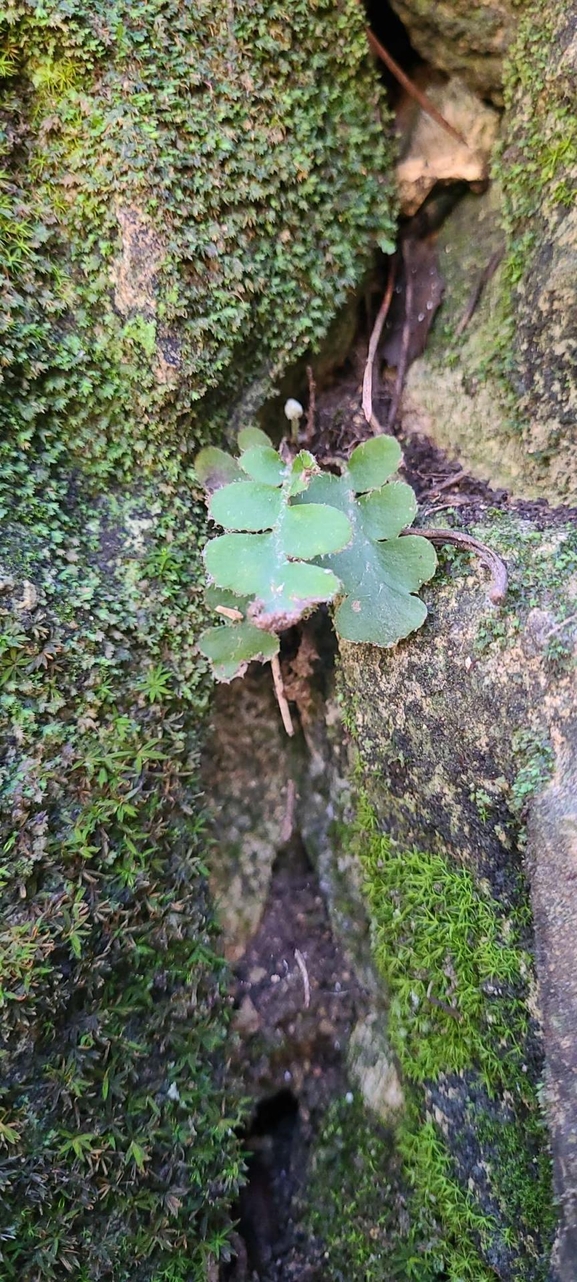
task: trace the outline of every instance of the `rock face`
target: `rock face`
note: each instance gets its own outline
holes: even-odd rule
[[[444,583],[435,582],[426,592],[432,610],[424,630],[389,654],[366,647],[340,647],[346,714],[360,752],[368,796],[378,820],[361,819],[358,849],[365,866],[375,945],[392,993],[389,1035],[419,1099],[421,1126],[445,1145],[453,1178],[466,1179],[474,1205],[494,1223],[494,1231],[472,1233],[483,1260],[501,1278],[574,1278],[577,1160],[574,1144],[577,1122],[573,1062],[577,1004],[571,923],[577,911],[574,883],[577,728],[574,701],[574,665],[576,650],[577,548],[575,527],[513,515],[498,521],[494,513],[490,524],[481,522],[474,531],[502,553],[510,572],[509,596],[501,608],[488,603],[477,566],[450,563]],[[556,1190],[563,1213],[550,1269],[545,1135],[539,1129],[540,1046],[546,1057],[546,1115],[552,1141]],[[481,969],[468,999],[458,922],[467,918],[470,941],[478,933],[471,959]],[[465,1034],[473,990],[484,995],[467,1033],[467,1053],[456,1059],[459,1037]],[[501,1045],[492,1070],[484,1058],[508,1003]],[[530,894],[534,905],[538,991],[531,982]],[[522,1188],[536,1190],[539,1162],[543,1173],[540,1196],[530,1210]],[[502,1225],[516,1220],[518,1198],[526,1207],[514,1233],[502,1236]],[[500,942],[492,962],[480,960],[493,934]],[[465,1135],[474,1112],[477,1157]],[[496,972],[509,953],[511,966],[508,979]],[[418,1126],[409,1153],[421,1152]],[[508,1052],[506,1026],[514,1039]],[[442,1196],[436,1211],[443,1222]],[[524,822],[529,817],[527,852]]]
[[[483,0],[473,5],[463,0],[393,0],[393,7],[405,25],[414,47],[426,61],[450,74],[458,74],[476,91],[499,102],[502,96],[503,68],[504,58],[511,43],[517,23],[516,7],[513,0]]]
[[[561,304],[551,313],[540,306],[531,314],[541,358],[527,347],[521,352],[518,340],[531,281],[536,279],[533,263],[527,269],[513,302],[508,282],[511,263],[503,229],[507,205],[501,183],[495,181],[484,195],[467,194],[438,233],[439,265],[445,284],[443,303],[430,334],[426,352],[409,368],[402,409],[404,431],[428,435],[475,476],[524,497],[546,496],[551,502],[577,502],[577,478],[575,418],[572,409],[575,390],[574,374],[568,362],[559,378],[549,378],[549,372],[557,360],[564,362],[568,349],[564,340],[556,347],[557,324],[565,324],[565,312]],[[535,383],[540,367],[547,386],[543,382],[540,409],[528,394],[516,395],[512,385]],[[465,328],[460,329],[476,290],[479,299]],[[567,426],[561,431],[556,428],[558,412]],[[568,283],[568,307],[571,314],[571,287]],[[556,254],[554,239],[550,244],[551,254]]]
[[[404,432],[426,434],[467,470],[496,488],[503,487],[530,498],[545,488],[544,466],[524,448],[522,430],[511,426],[512,405],[494,367],[495,351],[501,339],[501,306],[503,266],[498,266],[492,279],[487,283],[466,329],[458,333],[472,294],[488,264],[505,253],[505,237],[502,229],[503,199],[499,186],[494,183],[484,195],[467,194],[446,221],[438,235],[439,268],[445,285],[442,306],[431,331],[425,353],[409,368],[402,408]],[[566,468],[553,459],[547,473],[547,490],[564,490],[567,483]]]
[[[567,474],[567,492],[577,490],[577,391],[576,366],[577,344],[577,220],[574,197],[577,174],[577,135],[574,110],[577,81],[576,7],[557,0],[545,5],[532,5],[523,17],[507,73],[504,139],[500,168],[503,178],[509,243],[506,270],[509,297],[507,338],[514,358],[511,364],[512,380],[530,454],[554,475],[557,467]]]
[[[555,771],[549,784],[534,803],[529,826],[530,869],[537,949],[537,961],[541,984],[544,1032],[549,1068],[547,1105],[553,1142],[557,1191],[561,1208],[562,1222],[557,1251],[558,1275],[564,1282],[572,1282],[577,1256],[577,1200],[575,1174],[577,1167],[577,1049],[575,1039],[575,1019],[577,1008],[577,955],[574,926],[576,905],[574,886],[577,855],[577,719],[574,715],[555,734]]]
[[[577,160],[573,105],[576,91],[575,13],[558,1],[528,6],[515,21],[515,33],[505,65],[505,113],[493,168],[494,186],[484,197],[467,196],[449,218],[438,236],[446,285],[443,307],[435,322],[426,354],[408,371],[405,424],[421,425],[437,442],[457,455],[466,469],[521,496],[543,495],[551,501],[575,503],[577,496],[577,381],[575,371],[577,224],[574,207]],[[501,264],[479,294],[479,302],[463,331],[460,327],[469,301],[499,248],[503,251]]]

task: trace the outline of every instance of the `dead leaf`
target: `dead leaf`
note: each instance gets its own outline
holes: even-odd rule
[[[438,254],[435,239],[431,237],[421,240],[407,238],[403,245],[403,262],[399,267],[393,300],[384,329],[385,338],[382,349],[382,356],[386,364],[393,367],[398,367],[403,349],[403,337],[407,323],[410,327],[406,361],[406,368],[424,351],[430,327],[443,296],[444,282],[438,267]],[[407,277],[409,272],[410,277],[409,303],[411,312],[407,318]]]

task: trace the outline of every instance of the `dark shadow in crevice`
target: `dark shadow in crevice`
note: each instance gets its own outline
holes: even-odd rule
[[[374,34],[398,65],[409,75],[424,62],[412,45],[408,33],[401,20],[387,0],[365,0],[365,9],[369,25]],[[397,81],[385,65],[381,63],[381,75],[391,97],[391,105],[395,105],[401,91]]]
[[[282,1089],[258,1101],[244,1139],[247,1151],[247,1181],[241,1191],[237,1210],[239,1239],[236,1258],[221,1269],[221,1282],[236,1282],[244,1273],[247,1278],[257,1277],[260,1282],[268,1282],[276,1273],[276,1266],[288,1226],[295,1179],[291,1173],[293,1152],[299,1129],[299,1103],[292,1090]]]

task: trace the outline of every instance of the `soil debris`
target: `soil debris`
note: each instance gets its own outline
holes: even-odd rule
[[[307,1155],[329,1101],[349,1088],[344,1059],[353,1028],[367,1009],[368,998],[358,982],[331,928],[323,895],[298,837],[278,856],[261,924],[236,967],[236,1027],[241,1036],[236,1067],[256,1102],[246,1139],[248,1179],[238,1208],[240,1237],[234,1262],[223,1269],[221,1282],[320,1282],[324,1277],[322,1244],[299,1229],[299,1197],[306,1196]]]

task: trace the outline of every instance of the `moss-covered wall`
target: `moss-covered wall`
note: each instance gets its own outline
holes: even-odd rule
[[[341,831],[337,848],[358,859],[365,883],[375,957],[388,1003],[387,1036],[403,1077],[405,1097],[404,1117],[386,1129],[351,1096],[336,1101],[324,1120],[313,1157],[306,1219],[325,1242],[328,1277],[419,1279],[428,1282],[441,1276],[454,1282],[491,1282],[496,1278],[517,1282],[547,1278],[555,1220],[547,1139],[540,1103],[540,1054],[526,1000],[531,991],[532,959],[521,940],[528,922],[503,917],[486,889],[448,858],[418,849],[405,850],[382,833],[367,797],[359,797],[354,823]]]
[[[572,1276],[551,1262],[556,1218],[561,1218],[560,1243],[567,1259],[575,1222],[573,1199],[573,1099],[568,1072],[575,999],[563,966],[574,968],[571,945],[558,934],[574,909],[571,868],[574,857],[574,771],[560,766],[574,751],[576,542],[573,525],[488,509],[483,524],[471,527],[506,559],[510,578],[509,594],[498,609],[485,598],[482,572],[461,555],[451,555],[426,593],[431,613],[424,629],[391,653],[347,645],[341,646],[342,696],[346,720],[358,749],[367,796],[338,840],[360,860],[371,917],[373,946],[389,1000],[387,1035],[402,1073],[407,1109],[396,1140],[408,1193],[406,1237],[389,1227],[402,1276],[466,1278],[539,1279]],[[544,788],[557,762],[555,804],[547,806],[547,823],[535,824],[527,863],[525,822],[535,795]],[[536,910],[537,946],[532,936],[531,889]],[[551,1149],[555,1161],[556,1189],[552,1185]]]
[[[240,1168],[234,1129],[238,1105],[226,1082],[226,1009],[204,881],[202,827],[195,795],[199,726],[208,693],[194,654],[194,636],[202,614],[197,598],[198,550],[194,500],[183,476],[177,492],[165,483],[161,502],[152,483],[96,502],[79,477],[60,477],[47,455],[35,457],[33,471],[43,472],[44,494],[27,494],[4,527],[0,574],[0,680],[2,697],[1,1030],[2,1082],[0,1093],[2,1276],[7,1279],[184,1278],[203,1276],[202,1260],[220,1246]]]
[[[577,119],[574,106],[577,87],[577,53],[575,45],[576,5],[559,0],[539,1],[523,8],[517,37],[506,72],[505,87],[506,112],[503,144],[499,165],[505,191],[505,224],[509,240],[505,272],[507,317],[503,348],[512,358],[509,362],[510,376],[525,424],[524,445],[542,467],[544,479],[563,463],[567,476],[567,490],[574,495],[577,484],[577,434],[576,429],[577,389],[575,375],[577,300],[575,187],[577,179]]]
[[[239,1172],[236,1089],[227,1079],[225,1005],[206,888],[196,764],[209,684],[194,645],[203,620],[199,567],[202,516],[191,461],[199,443],[223,429],[235,398],[249,386],[255,403],[288,358],[319,338],[359,273],[375,238],[391,234],[385,167],[388,148],[357,7],[351,0],[311,5],[185,3],[179,0],[94,5],[83,0],[8,1],[0,19],[0,508],[3,525],[0,572],[2,761],[0,1212],[2,1278],[180,1282],[203,1278],[222,1245]]]
[[[26,3],[4,5],[0,32],[3,78],[1,227],[5,261],[15,283],[2,310],[4,388],[11,398],[11,421],[31,434],[40,415],[66,418],[68,448],[109,475],[151,462],[159,467],[163,448],[185,449],[211,413],[204,396],[209,389],[228,414],[236,393],[259,376],[265,389],[291,358],[319,339],[367,261],[371,242],[391,239],[390,191],[386,174],[389,151],[376,80],[371,73],[360,12],[351,0],[285,6],[269,1],[230,9],[205,0],[191,7],[180,0],[148,0],[142,4]]]

